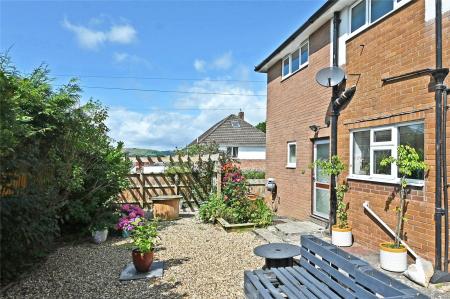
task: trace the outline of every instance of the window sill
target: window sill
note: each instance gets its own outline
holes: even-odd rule
[[[286,168],[289,169],[296,169],[296,165],[288,165],[290,164],[286,165]]]
[[[348,177],[347,175],[347,179],[354,180],[364,181],[382,183],[390,184],[394,184],[396,185],[400,184],[400,180],[399,178],[393,179],[387,179],[378,177],[362,176],[349,175]],[[410,186],[419,187],[423,187],[424,185],[424,181],[422,180],[408,180],[408,185]]]
[[[282,82],[288,79],[297,73],[304,69],[309,65],[309,61],[305,63],[299,67],[299,69],[289,74],[284,76],[282,74],[282,77],[281,82]]]

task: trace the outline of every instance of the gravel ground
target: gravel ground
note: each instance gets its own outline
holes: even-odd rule
[[[158,279],[123,282],[118,282],[119,275],[124,266],[131,261],[131,252],[124,244],[123,239],[112,239],[100,245],[85,243],[79,245],[60,247],[41,265],[20,282],[6,291],[5,298],[162,298],[243,298],[243,273],[245,269],[261,268],[263,260],[253,255],[253,248],[263,243],[252,232],[238,233],[226,233],[221,228],[211,225],[198,223],[195,218],[183,218],[176,221],[162,223],[161,234],[162,241],[155,255],[156,260],[165,261],[164,277]]]

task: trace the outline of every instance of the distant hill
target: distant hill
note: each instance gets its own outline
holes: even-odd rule
[[[172,151],[160,151],[151,149],[131,148],[125,148],[124,151],[126,153],[130,156],[147,156],[154,157],[165,156],[169,155],[173,153]]]

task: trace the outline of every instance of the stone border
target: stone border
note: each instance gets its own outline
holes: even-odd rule
[[[225,219],[221,218],[217,218],[217,221],[222,227],[226,232],[231,232],[248,231],[253,230],[256,226],[256,224],[254,223],[248,223],[232,224],[228,223]]]

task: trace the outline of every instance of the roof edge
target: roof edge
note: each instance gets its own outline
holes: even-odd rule
[[[266,58],[254,68],[254,72],[260,72],[263,67],[274,57],[280,52],[291,42],[306,29],[323,14],[336,3],[340,0],[328,0],[304,23],[292,34]]]

